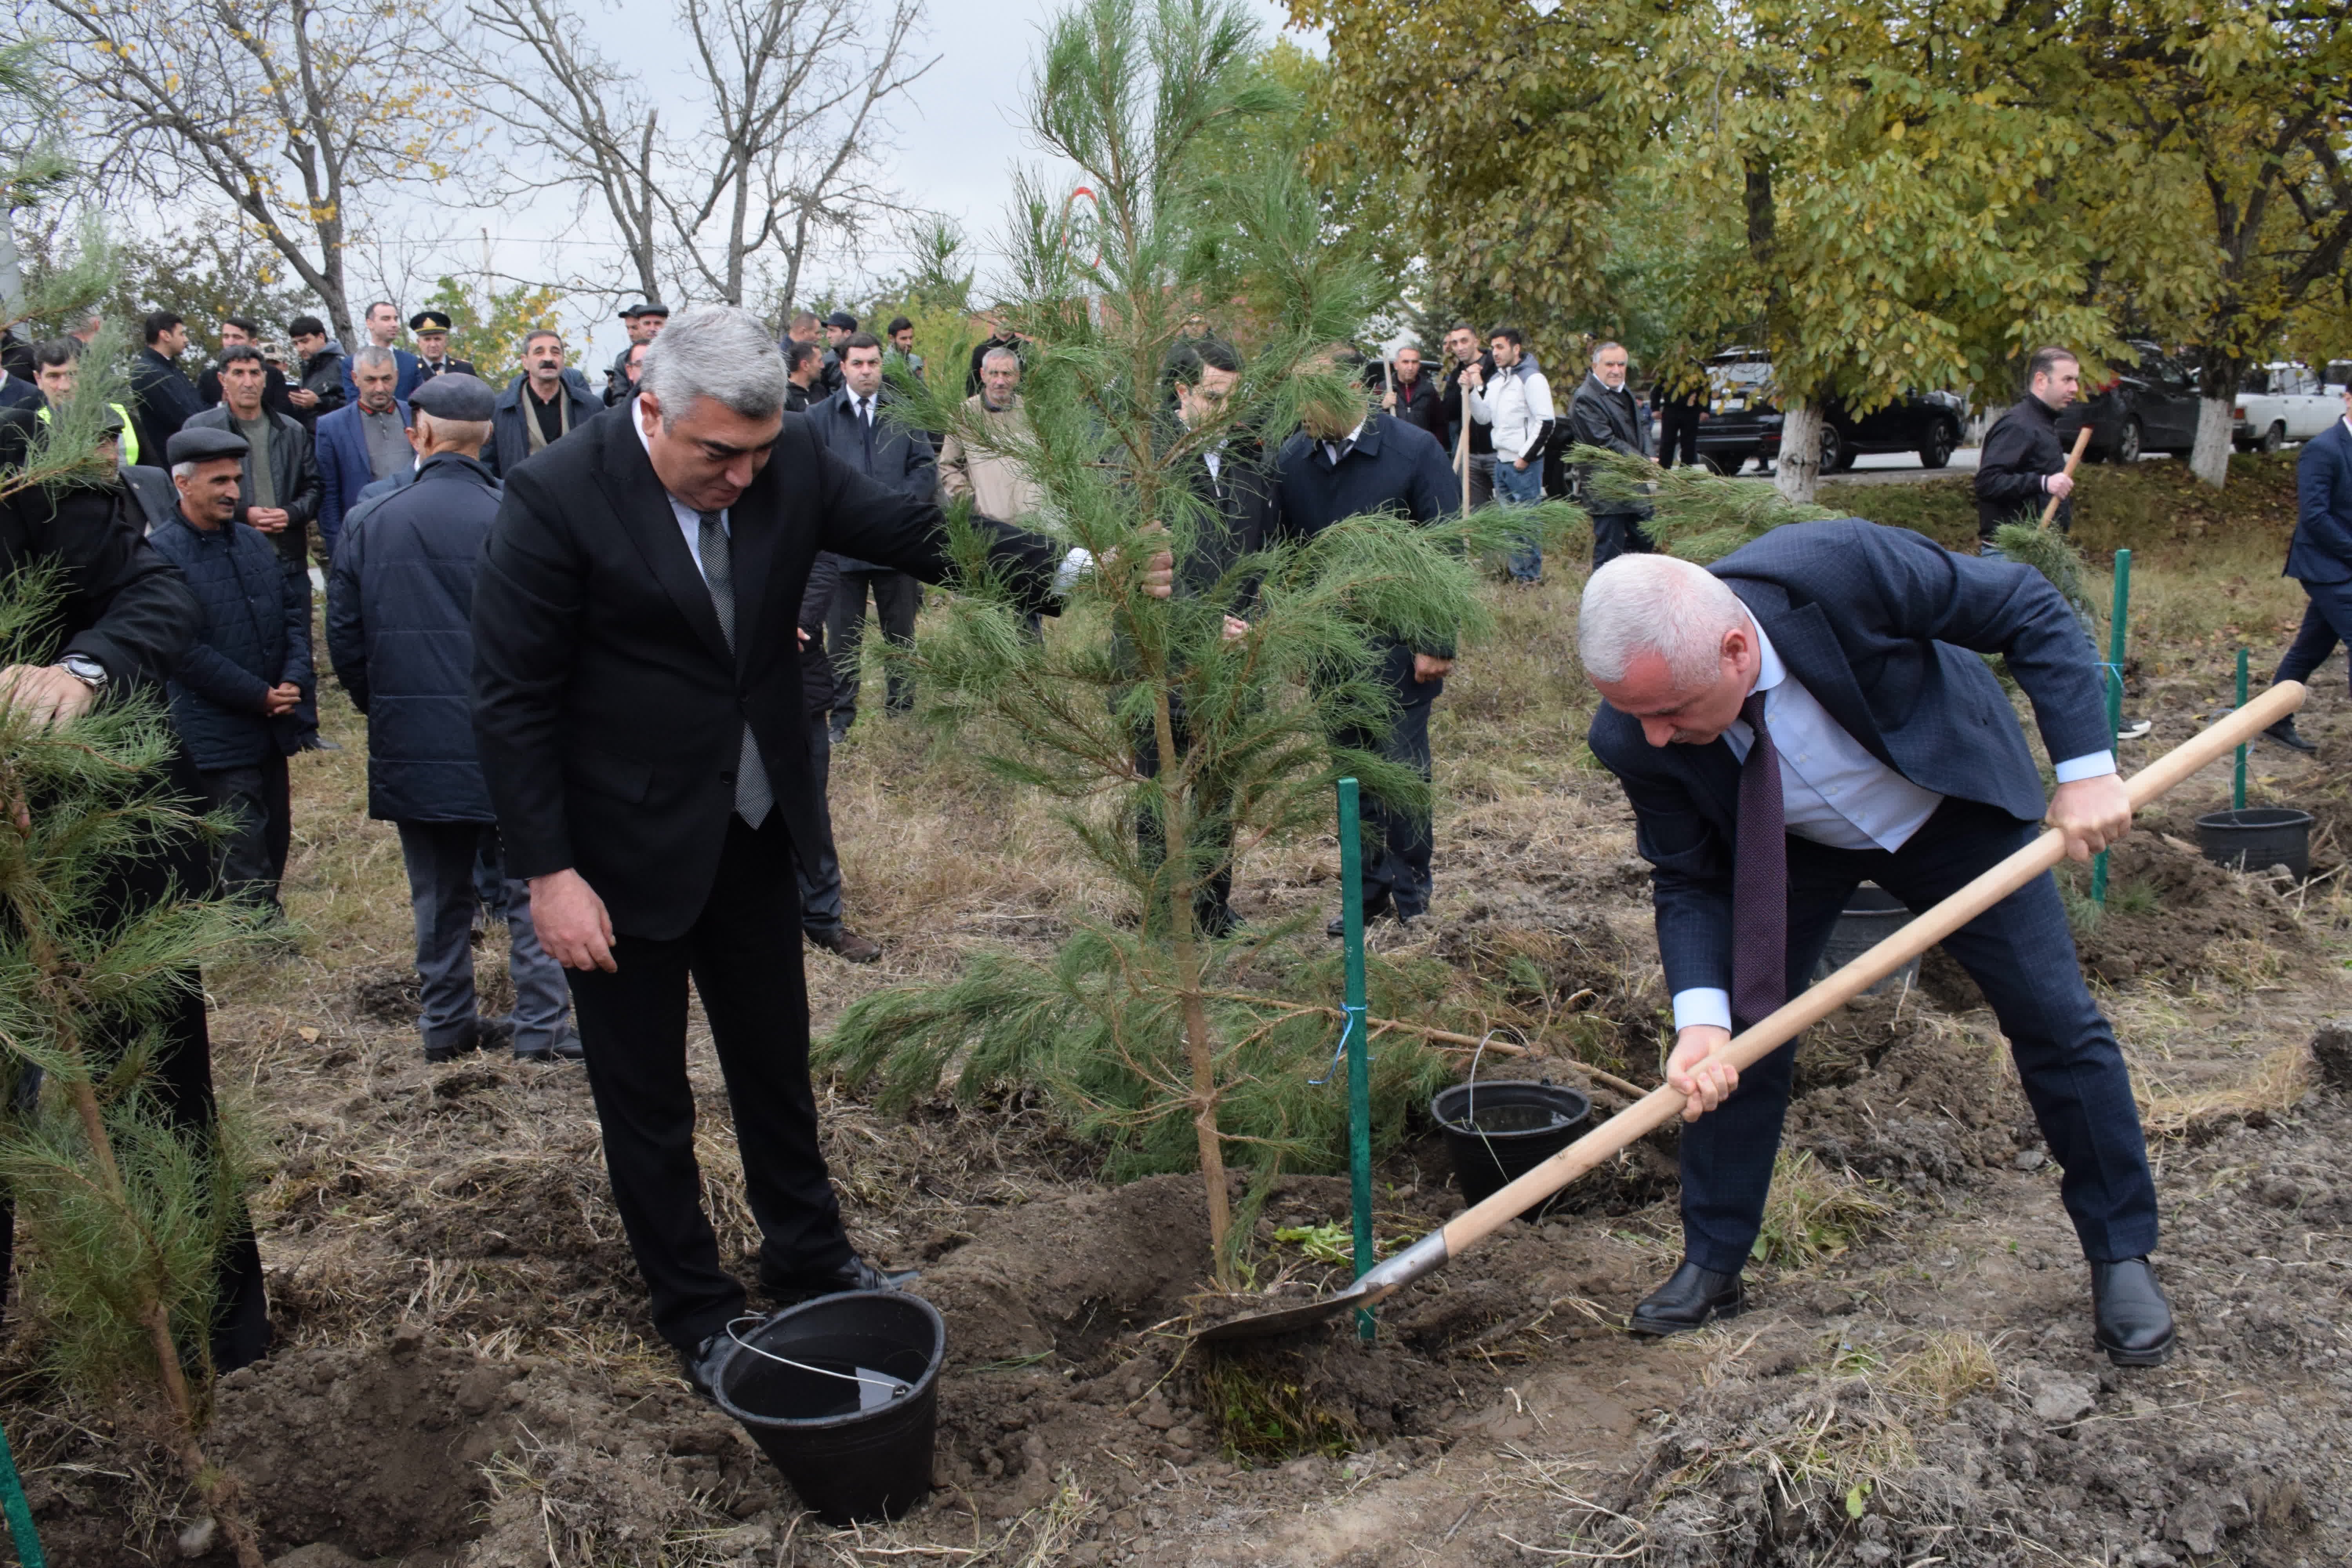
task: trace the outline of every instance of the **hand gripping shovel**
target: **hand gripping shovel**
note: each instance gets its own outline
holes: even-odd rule
[[[1417,1243],[1361,1276],[1349,1289],[1310,1301],[1241,1316],[1201,1329],[1194,1337],[1207,1342],[1268,1337],[1304,1329],[1349,1310],[1373,1306],[1448,1263],[1583,1173],[1681,1114],[1685,1097],[1664,1085]],[[2021,849],[1727,1043],[1718,1056],[1743,1070],[2056,864],[2063,856],[2063,837],[2053,829]],[[2306,690],[2300,683],[2284,681],[2133,776],[2126,785],[2137,811],[2301,706]]]

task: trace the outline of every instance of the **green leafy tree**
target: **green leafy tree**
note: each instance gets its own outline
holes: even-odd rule
[[[496,388],[502,388],[520,373],[522,340],[527,332],[539,330],[561,331],[558,310],[562,297],[558,289],[546,285],[519,283],[504,289],[486,289],[478,295],[451,276],[440,277],[421,308],[444,311],[451,320],[452,353],[475,364],[479,377]]]
[[[1191,1143],[1223,1278],[1232,1267],[1229,1158],[1266,1178],[1286,1161],[1325,1162],[1338,1152],[1329,1094],[1307,1085],[1332,1048],[1328,966],[1283,953],[1280,932],[1223,936],[1201,929],[1194,895],[1251,846],[1328,829],[1336,778],[1351,773],[1380,795],[1411,801],[1426,788],[1410,771],[1329,740],[1350,726],[1384,727],[1392,710],[1375,673],[1377,638],[1437,647],[1484,624],[1471,555],[1494,543],[1476,524],[1428,528],[1374,514],[1245,557],[1201,592],[1153,598],[1142,578],[1154,551],[1170,549],[1182,572],[1213,524],[1184,477],[1202,452],[1262,431],[1278,442],[1307,414],[1345,430],[1366,406],[1363,389],[1323,355],[1355,332],[1382,291],[1377,270],[1328,237],[1317,194],[1295,167],[1210,168],[1199,155],[1223,129],[1292,107],[1255,65],[1253,29],[1234,0],[1085,0],[1050,25],[1028,104],[1032,132],[1096,194],[1091,208],[1033,175],[1020,183],[1006,320],[1033,344],[1024,387],[1026,433],[982,421],[943,375],[903,416],[1022,462],[1048,499],[1039,519],[1095,557],[1051,637],[1033,639],[974,550],[965,563],[970,586],[929,629],[919,652],[931,715],[1003,776],[1057,798],[1076,845],[1134,896],[1134,925],[1085,923],[1054,964],[987,954],[956,984],[901,987],[866,998],[843,1018],[827,1053],[855,1079],[881,1070],[898,1094],[922,1092],[971,1047],[972,1073],[1043,1081],[1078,1124],[1147,1163]],[[1171,418],[1164,367],[1172,347],[1244,310],[1261,335],[1222,416],[1190,429]],[[1392,1112],[1430,1079],[1434,1058],[1401,1043],[1382,1045],[1380,1094]],[[1138,739],[1149,736],[1163,764],[1149,778],[1135,764]],[[1139,847],[1137,821],[1149,823],[1162,853]],[[1246,633],[1228,637],[1227,616],[1246,617]]]

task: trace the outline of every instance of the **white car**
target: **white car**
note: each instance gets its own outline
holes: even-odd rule
[[[2326,388],[2320,376],[2308,367],[2296,363],[2273,363],[2249,371],[2235,399],[2233,442],[2240,450],[2276,451],[2287,442],[2303,442],[2321,433],[2342,416],[2341,394]]]

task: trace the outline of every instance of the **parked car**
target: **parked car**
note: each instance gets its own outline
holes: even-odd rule
[[[2275,452],[2288,441],[2305,442],[2324,431],[2342,415],[2341,393],[2326,391],[2318,374],[2299,363],[2273,363],[2248,371],[2235,400],[2232,437],[2238,449]]]
[[[1722,473],[1737,473],[1751,459],[1769,466],[1780,458],[1784,416],[1778,407],[1769,355],[1759,349],[1731,348],[1707,361],[1710,391],[1708,416],[1699,424],[1698,448],[1700,459]],[[1907,392],[1870,413],[1857,416],[1834,398],[1825,404],[1821,454],[1822,472],[1844,472],[1864,453],[1916,452],[1925,468],[1943,468],[1958,445],[1967,410],[1961,399],[1950,394]]]
[[[2140,354],[2137,364],[2118,370],[2107,383],[2088,391],[2088,401],[2061,416],[2058,433],[2068,444],[2086,419],[2094,433],[2084,456],[2092,462],[2134,462],[2146,451],[2162,451],[2186,457],[2193,447],[2200,402],[2196,367],[2185,358],[2168,353],[2156,342],[2132,339],[2130,345]]]

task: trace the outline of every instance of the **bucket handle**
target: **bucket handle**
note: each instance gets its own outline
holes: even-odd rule
[[[730,1321],[727,1326],[728,1335],[737,1348],[794,1369],[859,1384],[886,1387],[893,1400],[905,1397],[911,1392],[911,1386],[902,1381],[865,1376],[855,1372],[846,1373],[799,1362],[767,1350],[744,1340],[738,1331],[739,1324],[756,1323],[763,1321],[755,1315],[744,1315]]]

